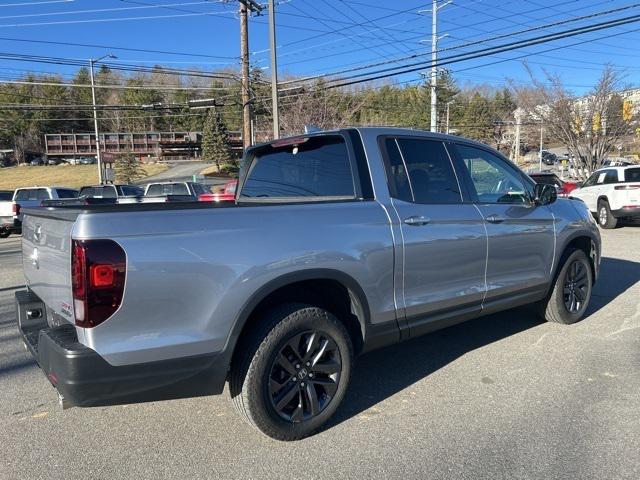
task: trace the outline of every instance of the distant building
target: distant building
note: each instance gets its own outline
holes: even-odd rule
[[[141,161],[148,160],[180,160],[197,158],[201,157],[202,132],[132,132],[130,133],[100,133],[100,152],[113,156],[119,153],[130,152],[138,157]],[[48,157],[76,158],[96,155],[95,133],[61,133],[45,135],[45,152]],[[231,147],[234,153],[242,154],[242,141],[240,132],[229,132]]]

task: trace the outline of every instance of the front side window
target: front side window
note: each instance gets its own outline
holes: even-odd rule
[[[471,178],[472,185],[476,192],[478,201],[482,203],[514,203],[518,204],[529,203],[529,195],[522,179],[516,170],[509,167],[505,161],[485,150],[465,145],[457,145],[458,152]]]
[[[347,146],[343,137],[336,135],[326,136],[300,138],[299,143],[269,144],[256,150],[240,194],[241,198],[291,198],[300,197],[309,198],[314,197],[355,198],[354,181]]]
[[[440,204],[461,203],[462,199],[460,189],[449,156],[442,142],[424,139],[386,138],[385,145],[387,154],[386,167],[391,195],[395,198],[410,202],[422,204]]]

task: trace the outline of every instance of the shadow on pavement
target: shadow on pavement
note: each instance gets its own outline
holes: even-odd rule
[[[531,308],[523,307],[473,320],[364,355],[357,361],[346,397],[342,405],[335,414],[332,426],[357,415],[424,378],[469,352],[536,326],[542,323]]]
[[[627,290],[640,281],[640,263],[621,259],[606,257],[601,258],[600,275],[593,289],[591,301],[587,311],[587,317],[598,311]]]
[[[536,326],[542,323],[531,307],[525,306],[472,320],[464,323],[367,354],[358,359],[345,400],[334,416],[327,429],[359,414],[389,397],[401,391],[469,352]],[[606,257],[602,259],[600,276],[594,290],[594,297],[587,315],[591,315],[623,293],[640,280],[640,263]]]

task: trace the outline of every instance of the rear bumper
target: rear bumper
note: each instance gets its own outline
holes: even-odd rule
[[[122,366],[112,366],[93,350],[78,342],[75,326],[69,324],[51,328],[47,325],[44,303],[30,290],[22,290],[15,293],[18,327],[23,340],[45,375],[68,404],[74,406],[91,406],[130,403],[217,394],[222,393],[226,377],[226,363],[221,354],[210,354],[146,363]],[[37,317],[37,311],[43,312]]]
[[[626,207],[619,209],[610,211],[615,218],[623,218],[627,217],[627,218],[631,217],[640,218],[640,205],[638,206],[630,207]]]

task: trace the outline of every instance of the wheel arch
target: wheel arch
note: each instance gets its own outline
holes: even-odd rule
[[[599,247],[598,249],[599,240],[595,235],[590,232],[581,231],[583,232],[576,232],[568,237],[564,242],[561,249],[558,249],[560,253],[557,260],[552,278],[553,280],[550,287],[552,288],[555,283],[558,273],[562,267],[562,260],[569,249],[579,249],[585,252],[590,262],[593,278],[595,284],[598,274],[599,256]]]
[[[332,269],[309,269],[285,274],[270,281],[253,294],[247,301],[236,318],[225,348],[225,354],[228,367],[231,363],[234,353],[241,342],[242,333],[259,321],[260,313],[284,303],[308,303],[325,308],[341,319],[351,336],[356,354],[362,351],[371,324],[369,304],[364,291],[356,280],[346,273]]]

